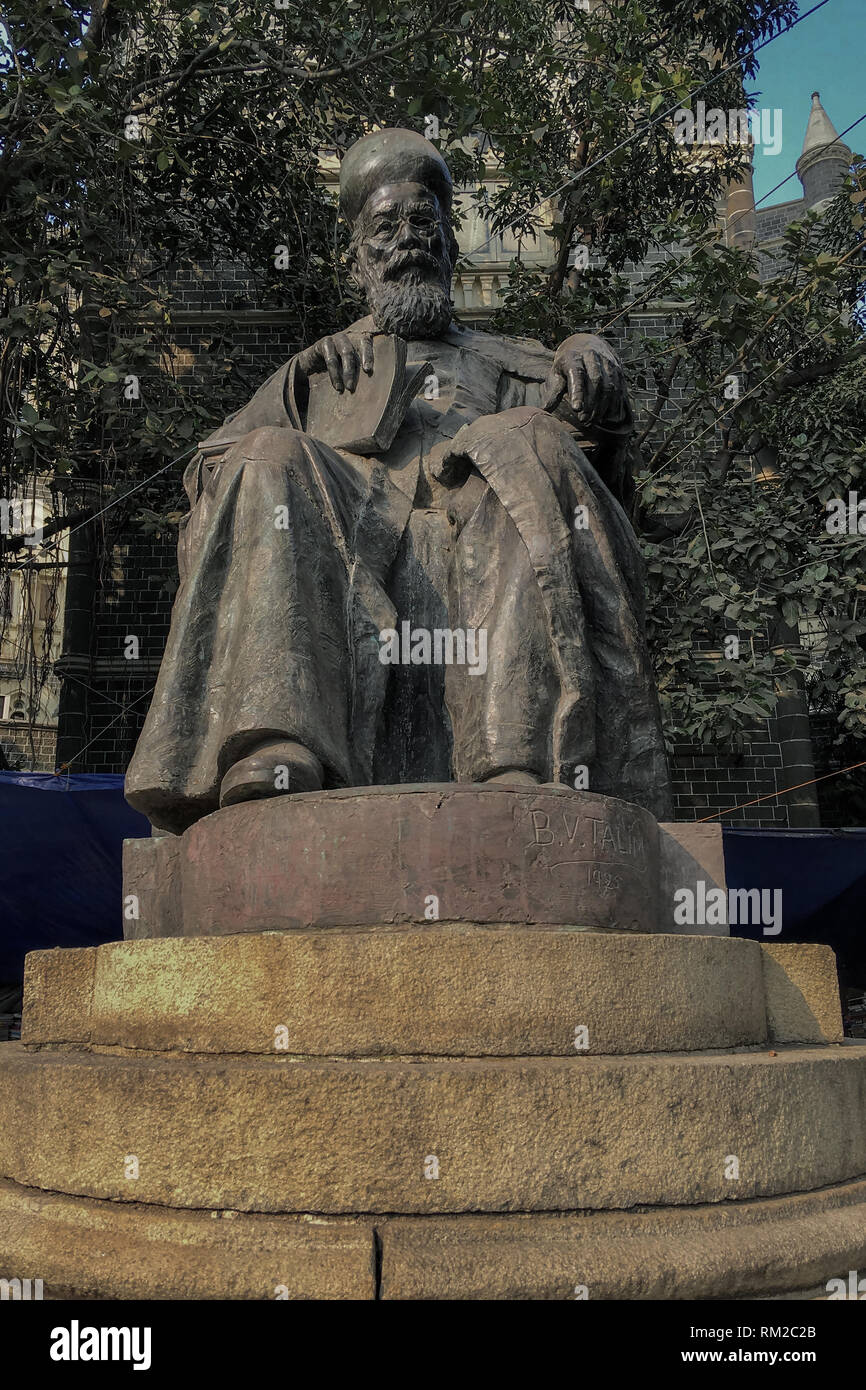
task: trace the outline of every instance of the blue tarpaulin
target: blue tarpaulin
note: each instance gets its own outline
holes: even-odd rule
[[[742,830],[724,829],[725,866],[728,888],[782,890],[782,931],[775,937],[765,937],[761,926],[732,925],[732,935],[784,942],[815,942],[831,946],[836,953],[841,984],[866,988],[866,828],[811,830]]]
[[[46,773],[0,772],[0,981],[17,981],[23,974],[24,957],[28,951],[53,947],[94,945],[123,936],[121,858],[123,838],[150,836],[150,822],[124,802],[122,775],[57,775]]]

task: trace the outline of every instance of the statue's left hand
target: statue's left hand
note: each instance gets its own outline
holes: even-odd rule
[[[576,334],[565,340],[556,351],[552,367],[544,387],[543,408],[552,413],[562,403],[570,407],[581,424],[601,428],[620,428],[630,417],[627,385],[619,358],[605,340],[593,334]]]

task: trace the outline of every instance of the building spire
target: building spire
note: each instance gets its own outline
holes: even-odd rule
[[[820,93],[816,91],[812,93],[812,105],[805,135],[801,158],[806,155],[823,149],[839,140],[838,133],[820,101]]]
[[[796,165],[797,173],[803,186],[805,206],[817,210],[842,187],[852,159],[852,152],[842,140],[821,103],[818,91],[812,93],[812,103],[802,151]]]

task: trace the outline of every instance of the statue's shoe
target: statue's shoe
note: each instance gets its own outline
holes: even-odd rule
[[[536,773],[514,768],[501,771],[486,778],[485,783],[502,783],[528,785],[541,785],[542,779]]]
[[[220,791],[220,808],[249,800],[302,792],[321,790],[323,783],[324,769],[317,757],[299,743],[287,740],[265,742],[231,767],[222,780]]]

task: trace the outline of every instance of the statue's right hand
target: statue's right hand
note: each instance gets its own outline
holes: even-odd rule
[[[373,372],[373,337],[371,333],[362,333],[357,344],[344,331],[333,335],[327,335],[299,354],[297,360],[297,367],[306,376],[323,368],[327,370],[331,383],[335,390],[341,393],[346,389],[353,393],[357,384],[360,368],[368,375]]]

